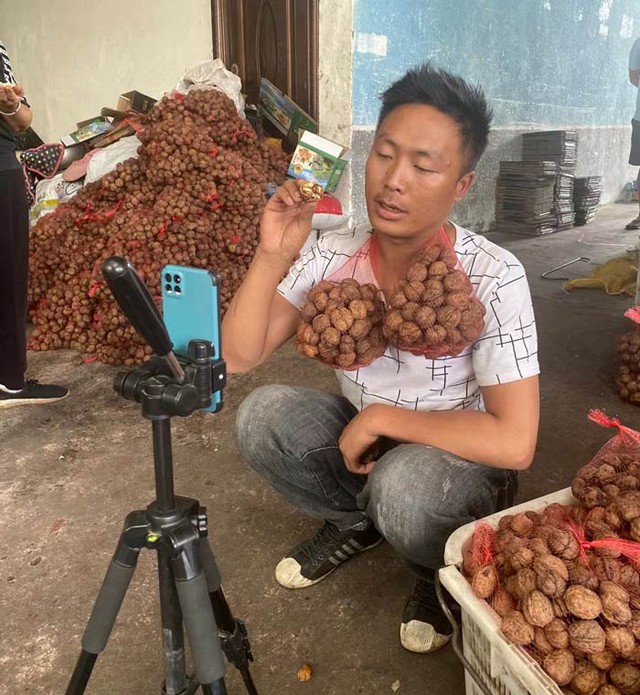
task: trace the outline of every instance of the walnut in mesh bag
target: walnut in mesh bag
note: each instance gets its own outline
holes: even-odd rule
[[[387,346],[382,334],[383,305],[377,288],[371,284],[361,284],[350,277],[338,282],[322,281],[309,292],[307,301],[302,310],[302,321],[297,331],[296,348],[302,355],[316,359],[332,367],[346,370],[359,368],[368,365],[384,353]]]
[[[445,245],[434,244],[420,253],[415,259],[404,276],[398,283],[390,299],[390,308],[385,318],[384,334],[391,344],[402,350],[432,358],[458,354],[479,336],[484,326],[485,308],[475,296],[469,279],[459,267],[455,252]]]

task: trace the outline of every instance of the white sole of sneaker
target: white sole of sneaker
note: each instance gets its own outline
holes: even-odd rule
[[[401,644],[405,649],[414,653],[429,653],[437,650],[443,647],[450,641],[451,637],[447,635],[439,635],[431,624],[413,620],[408,623],[402,623],[400,629],[400,640]]]
[[[65,396],[53,398],[34,399],[34,398],[0,400],[0,409],[7,409],[9,408],[27,405],[41,405],[59,402],[66,399],[71,394],[67,393]]]
[[[338,565],[321,577],[315,580],[308,579],[301,574],[301,565],[293,558],[289,557],[285,557],[277,565],[275,571],[275,576],[278,583],[285,588],[290,589],[302,589],[316,584],[323,580],[337,569]]]

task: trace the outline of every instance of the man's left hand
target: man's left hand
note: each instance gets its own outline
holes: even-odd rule
[[[364,475],[370,473],[375,463],[375,459],[370,454],[373,450],[379,438],[378,434],[372,427],[371,420],[372,406],[369,406],[352,419],[343,431],[339,441],[339,446],[347,468],[350,472]]]

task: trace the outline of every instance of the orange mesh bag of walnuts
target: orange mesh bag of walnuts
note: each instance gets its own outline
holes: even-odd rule
[[[640,406],[640,307],[632,307],[625,312],[625,316],[631,319],[634,324],[634,330],[621,335],[618,340],[617,349],[619,365],[616,377],[616,384],[619,395],[624,400]]]
[[[458,355],[477,339],[484,327],[485,306],[475,296],[471,282],[461,266],[443,226],[431,241],[418,253],[404,276],[395,287],[389,302],[390,306],[385,318],[383,331],[390,344],[402,350],[431,359]]]
[[[317,360],[335,369],[354,370],[369,365],[386,351],[387,343],[382,330],[384,306],[371,264],[371,238],[338,270],[310,290],[306,302],[301,311],[302,320],[298,327],[296,337],[296,348],[303,355]]]

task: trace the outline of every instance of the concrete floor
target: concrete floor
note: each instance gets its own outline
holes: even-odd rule
[[[197,498],[208,507],[212,540],[231,607],[248,625],[256,657],[253,673],[261,695],[298,693],[321,695],[447,694],[464,692],[462,670],[450,648],[429,656],[409,655],[398,644],[399,617],[413,580],[386,545],[356,558],[325,582],[299,593],[279,588],[273,577],[273,566],[289,548],[315,531],[315,524],[284,505],[239,459],[232,431],[237,404],[255,387],[270,382],[306,383],[319,388],[335,389],[332,372],[300,357],[287,345],[269,363],[252,374],[232,378],[225,392],[226,405],[222,413],[174,421],[174,448],[176,492]],[[0,598],[4,634],[0,656],[0,692],[62,694],[78,653],[80,637],[128,510],[143,508],[154,497],[150,429],[133,404],[118,398],[111,389],[114,368],[84,363],[73,352],[30,353],[30,375],[67,384],[73,389],[70,399],[57,405],[14,409],[1,413],[0,497],[3,513],[0,523]],[[622,312],[633,302],[629,297],[610,297],[594,289],[564,293],[560,282],[539,279],[543,271],[583,254],[597,264],[636,244],[637,233],[623,231],[624,223],[636,215],[634,205],[615,205],[603,208],[592,224],[539,240],[504,237],[495,240],[511,249],[527,267],[537,313],[542,371],[542,420],[536,462],[521,478],[520,501],[566,487],[574,473],[610,435],[585,419],[589,408],[599,407],[640,428],[639,410],[618,400],[612,385],[616,337],[630,327]],[[107,649],[99,660],[87,692],[92,695],[142,695],[159,693],[162,674],[154,556],[143,555]],[[314,667],[313,680],[299,683],[297,669],[306,661]],[[230,694],[245,692],[235,672],[227,678]],[[586,274],[590,266],[581,263],[570,268],[572,276]]]

